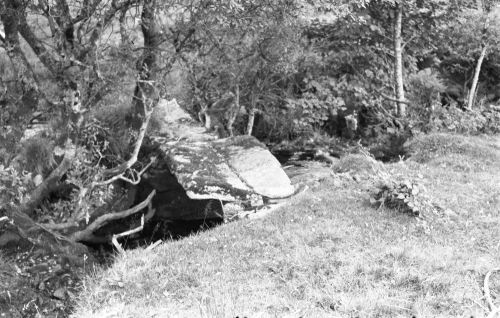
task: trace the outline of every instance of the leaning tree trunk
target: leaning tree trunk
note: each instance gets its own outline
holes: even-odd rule
[[[477,90],[478,80],[479,82],[479,77],[483,61],[486,55],[487,48],[486,44],[482,49],[481,53],[476,65],[474,76],[468,99],[467,109],[471,110],[473,106]]]
[[[161,34],[155,20],[155,14],[156,0],[144,0],[141,18],[141,28],[144,40],[144,47],[142,57],[138,64],[139,79],[136,84],[134,95],[134,112],[131,125],[137,128],[143,120],[148,109],[157,102],[159,98],[157,89],[158,55],[158,50],[161,40]]]
[[[402,28],[402,8],[401,4],[396,3],[396,6],[394,10],[395,16],[393,27],[394,27],[394,54],[395,58],[394,65],[394,78],[396,90],[396,109],[398,117],[406,117],[406,107],[404,91],[403,73],[402,50],[402,36],[401,32]]]

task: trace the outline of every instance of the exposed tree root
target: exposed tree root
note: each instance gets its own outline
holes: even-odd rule
[[[140,226],[134,229],[129,230],[122,233],[113,235],[112,240],[111,240],[113,244],[117,249],[117,250],[123,254],[124,250],[118,241],[118,237],[119,238],[131,235],[139,232],[143,230],[145,221],[147,221],[152,218],[155,212],[156,211],[152,208],[152,204],[151,200],[154,195],[155,191],[153,191],[150,195],[149,201],[147,198],[148,204],[148,213],[144,215],[144,213],[141,217],[141,222]],[[159,244],[157,241],[155,244]]]
[[[164,241],[161,240],[157,240],[157,241],[147,247],[146,250],[152,250],[154,249]]]
[[[146,221],[150,219],[153,215],[154,211],[152,208],[152,199],[156,193],[154,189],[149,196],[143,201],[137,205],[127,210],[115,213],[111,213],[103,215],[98,218],[84,229],[84,230],[74,233],[70,236],[72,240],[82,242],[91,242],[96,241],[96,237],[93,233],[108,223],[117,220],[125,218],[139,212],[148,206],[150,210],[146,216]]]

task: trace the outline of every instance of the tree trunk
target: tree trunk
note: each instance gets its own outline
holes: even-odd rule
[[[254,94],[252,94],[250,99],[250,107],[248,111],[248,119],[246,133],[249,137],[250,136],[252,135],[255,118],[256,108],[256,103]]]
[[[127,28],[127,16],[128,8],[124,8],[120,13],[119,22],[120,29],[121,43],[122,47],[130,48],[131,46],[131,40],[129,35],[129,31]]]
[[[227,128],[230,137],[234,136],[234,134],[233,127],[240,109],[240,87],[238,83],[235,88],[235,92],[234,105],[230,106],[229,109]]]
[[[13,66],[15,77],[21,85],[23,105],[28,105],[36,108],[41,94],[38,87],[35,74],[22,50],[20,46],[19,31],[20,18],[25,14],[25,9],[23,1],[13,0],[10,1],[5,1],[0,4],[0,18],[4,26],[5,40],[5,48],[8,56]]]
[[[486,44],[482,49],[479,59],[478,59],[472,84],[469,94],[467,109],[471,110],[473,106],[477,90],[478,80],[479,82],[479,77],[483,61],[486,55],[487,48]]]
[[[155,20],[155,14],[156,0],[144,0],[141,17],[141,28],[144,40],[144,47],[142,57],[138,64],[139,79],[136,84],[134,95],[134,113],[131,123],[132,127],[138,128],[141,124],[148,108],[157,102],[159,98],[157,90],[157,85],[156,81],[157,77],[158,47],[160,45],[161,35]]]
[[[401,4],[396,3],[394,11],[395,14],[393,28],[394,26],[394,54],[395,58],[394,65],[394,78],[396,89],[396,98],[397,100],[396,105],[397,117],[406,117],[406,108],[404,90],[403,73],[402,50],[402,36],[401,32],[402,28],[402,8]]]
[[[62,68],[62,64],[58,62],[56,58],[47,50],[45,46],[36,36],[28,24],[25,15],[20,19],[19,31],[21,35],[31,48],[45,67],[57,78],[61,78]]]

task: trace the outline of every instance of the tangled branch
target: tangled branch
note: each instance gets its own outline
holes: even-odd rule
[[[119,220],[127,217],[137,213],[144,209],[144,208],[149,207],[149,211],[146,216],[146,220],[148,220],[153,216],[154,212],[152,208],[152,200],[157,191],[153,190],[150,194],[145,200],[133,207],[124,211],[113,213],[109,213],[101,216],[94,221],[82,231],[76,232],[70,237],[76,241],[82,241],[91,242],[96,240],[94,233],[96,231],[108,223],[112,221]]]
[[[489,282],[491,275],[495,272],[500,272],[500,268],[496,268],[491,270],[486,274],[484,281],[484,286],[483,290],[490,312],[487,317],[488,318],[492,318],[499,314],[500,314],[500,307],[496,307],[492,299],[489,286]]]

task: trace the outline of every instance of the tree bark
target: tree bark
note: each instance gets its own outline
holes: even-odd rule
[[[476,65],[474,76],[469,94],[467,109],[471,110],[473,106],[477,91],[477,87],[483,61],[486,55],[487,50],[487,46],[485,45],[482,49]]]
[[[233,127],[239,112],[240,108],[240,87],[238,83],[235,88],[235,92],[234,105],[230,106],[229,109],[227,128],[230,137],[233,137],[234,135]]]
[[[394,41],[394,54],[395,58],[394,65],[394,77],[396,92],[396,112],[398,117],[406,117],[406,107],[404,89],[403,73],[402,50],[402,5],[396,2],[394,12],[394,25],[393,23],[394,31],[393,39]]]
[[[248,119],[246,133],[249,137],[250,136],[252,135],[255,118],[256,108],[256,103],[254,94],[252,94],[250,100],[250,107],[248,111]]]
[[[0,18],[4,27],[5,39],[5,48],[8,56],[13,66],[15,77],[21,85],[23,101],[23,104],[33,104],[29,106],[36,107],[41,93],[40,93],[35,74],[21,48],[20,44],[19,33],[18,35],[20,21],[24,14],[26,9],[23,1],[15,0],[3,1],[0,4]]]
[[[19,31],[22,36],[45,67],[57,78],[60,76],[61,72],[62,66],[52,54],[52,53],[48,51],[42,42],[37,38],[28,24],[25,15],[20,19]]]
[[[159,98],[156,85],[158,66],[158,49],[161,39],[161,35],[155,20],[155,16],[156,0],[144,0],[141,17],[141,26],[144,42],[144,47],[142,56],[137,65],[139,75],[139,79],[136,84],[134,95],[134,112],[131,124],[133,127],[138,128],[142,122],[142,118],[144,118],[148,109],[157,102]]]
[[[121,10],[119,18],[119,27],[122,47],[127,47],[127,48],[131,46],[131,40],[129,34],[129,30],[127,30],[127,16],[128,8],[125,8]]]

